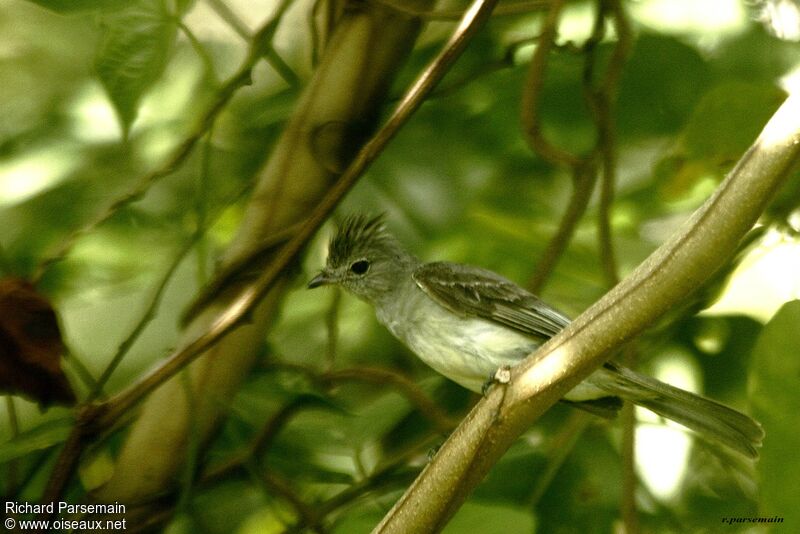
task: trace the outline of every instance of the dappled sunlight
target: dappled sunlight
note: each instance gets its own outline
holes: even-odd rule
[[[694,285],[729,260],[731,277],[692,297],[665,282],[645,301],[636,293],[581,332],[601,330],[589,349],[566,337],[512,385],[493,387],[483,402],[480,386],[499,365],[516,363],[601,299],[674,234],[716,190],[786,96],[800,90],[800,61],[785,0],[500,1],[486,26],[448,40],[474,0],[459,2],[384,0],[345,3],[308,0],[0,0],[0,280],[29,281],[56,312],[64,350],[58,361],[80,401],[76,408],[45,409],[14,395],[14,382],[31,374],[20,359],[8,374],[4,316],[15,319],[21,306],[0,303],[0,393],[10,394],[0,413],[0,492],[15,499],[129,503],[128,528],[170,532],[369,532],[409,487],[411,497],[391,519],[401,533],[445,529],[448,534],[557,532],[670,531],[713,530],[725,513],[785,512],[788,524],[800,523],[784,490],[800,476],[789,452],[800,448],[788,411],[800,412],[797,375],[799,301],[765,324],[783,302],[800,297],[800,217],[797,188],[787,187],[767,209],[761,223],[794,230],[761,232],[739,256],[734,248],[779,178],[778,170],[752,176],[766,185],[741,192],[749,200],[711,214],[730,224],[713,235],[698,233],[707,253],[673,256]],[[751,413],[767,433],[741,414],[742,439],[731,438],[693,405],[663,403],[650,379],[600,373],[566,393],[569,398],[627,395],[667,415],[636,409],[636,454],[619,445],[624,425],[557,403],[528,428],[519,417],[554,399],[590,351],[616,352],[640,312],[665,307],[670,312],[635,341],[641,356],[637,370]],[[358,253],[338,267],[352,289],[369,278],[379,308],[334,288],[306,291],[307,283],[328,261],[329,230],[348,215],[378,215],[408,252],[373,263],[365,234],[345,248]],[[797,157],[791,129],[800,110],[794,102],[759,140],[769,156]],[[729,449],[751,456],[760,458],[741,473],[724,461],[703,461]],[[398,104],[422,76],[429,91],[418,109]],[[427,275],[415,259],[474,265]],[[712,426],[709,441],[663,417],[695,424]],[[722,288],[720,300],[699,318],[696,310]],[[214,350],[188,364],[192,351],[207,342]],[[602,399],[595,407],[608,417],[619,404]],[[441,510],[454,510],[475,489],[447,527]],[[35,342],[42,332],[31,328],[15,339]],[[261,288],[267,272],[280,273],[277,285]],[[758,18],[766,3],[776,8],[774,19]],[[259,287],[270,294],[257,305]]]
[[[639,424],[636,431],[636,459],[637,469],[643,482],[653,494],[663,500],[668,500],[676,496],[686,473],[692,440],[690,432],[681,426],[671,423],[665,424],[664,420],[652,412],[637,407],[636,411]],[[653,375],[660,380],[693,392],[697,392],[698,386],[697,371],[685,355],[676,354],[661,359],[656,362]]]
[[[800,40],[800,5],[794,0],[764,0],[759,3],[761,11],[760,18],[771,32],[779,38],[787,40],[796,41]]]
[[[46,191],[56,186],[66,178],[79,166],[80,162],[78,155],[67,145],[60,143],[37,150],[29,151],[18,157],[5,161],[0,160],[0,207],[9,206],[21,203]]]
[[[537,394],[547,388],[557,380],[565,375],[565,368],[572,357],[571,345],[567,343],[559,346],[549,352],[546,356],[539,359],[519,378],[516,384],[519,398],[525,399]]]
[[[74,136],[85,143],[97,143],[119,141],[122,137],[122,131],[113,107],[106,94],[98,84],[90,83],[78,94],[70,108],[70,114],[73,118],[72,129]]]
[[[780,79],[780,83],[783,89],[788,93],[800,93],[800,62],[798,62],[797,66],[785,75]]]
[[[770,120],[765,127],[758,139],[759,142],[765,150],[769,150],[789,144],[795,144],[800,143],[800,93],[794,92],[786,100],[782,105],[780,109]]]
[[[707,35],[713,35],[718,38],[727,34],[739,32],[745,28],[748,18],[747,13],[742,3],[735,0],[648,0],[631,3],[632,14],[643,23],[664,32],[687,33],[694,34],[700,37]]]
[[[800,298],[800,279],[797,275],[800,271],[800,239],[786,234],[778,230],[771,229],[757,246],[748,253],[734,271],[724,289],[720,298],[710,307],[702,312],[702,315],[719,315],[742,314],[766,323],[785,302]]]

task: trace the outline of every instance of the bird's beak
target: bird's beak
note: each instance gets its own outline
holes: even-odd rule
[[[311,289],[325,285],[335,283],[335,279],[329,273],[324,270],[323,269],[320,273],[308,282],[307,287],[309,289]]]

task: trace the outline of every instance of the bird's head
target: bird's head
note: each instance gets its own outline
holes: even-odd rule
[[[319,274],[308,283],[308,288],[314,288],[324,285],[337,284],[368,302],[375,303],[382,297],[390,293],[397,284],[399,276],[403,274],[413,259],[402,247],[397,240],[386,231],[382,215],[371,217],[360,215],[353,215],[345,218],[330,241],[328,248],[328,256],[326,264]]]

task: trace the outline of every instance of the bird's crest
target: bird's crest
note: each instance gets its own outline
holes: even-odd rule
[[[328,264],[339,265],[365,252],[379,250],[388,252],[396,247],[395,241],[387,232],[384,225],[384,214],[371,217],[361,214],[347,216],[340,224],[336,233],[330,241],[328,251]]]

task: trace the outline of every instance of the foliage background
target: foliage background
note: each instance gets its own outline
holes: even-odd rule
[[[251,85],[239,89],[172,173],[147,183],[142,195],[118,208],[106,209],[166,163],[177,146],[198,132],[196,125],[247,53],[247,35],[276,9],[271,1],[46,1],[0,0],[0,256],[4,273],[33,277],[58,310],[69,353],[63,365],[80,398],[88,395],[125,339],[156,302],[157,310],[102,389],[110,394],[132,384],[179,341],[181,312],[214,273],[215,260],[238,228],[249,188],[315,65],[309,2],[293,1],[273,40],[275,59],[257,64]],[[766,527],[721,525],[730,516],[783,516],[787,529],[800,521],[798,439],[791,420],[800,407],[798,304],[787,303],[798,296],[797,177],[763,217],[762,229],[705,292],[662,321],[636,344],[639,368],[755,414],[768,431],[761,461],[754,467],[641,414],[635,462],[640,483],[634,494],[624,495],[622,425],[584,417],[558,405],[509,452],[445,531],[518,532],[607,532],[621,527],[620,502],[635,500],[642,532],[769,531]],[[209,445],[190,440],[185,464],[167,498],[153,505],[156,529],[179,532],[369,531],[426,462],[426,456],[475,399],[432,373],[377,325],[366,305],[335,293],[305,292],[301,285],[324,260],[325,234],[310,245],[295,287],[287,293],[278,322],[264,337],[261,359],[233,399],[212,399],[228,411],[224,425]],[[708,196],[798,80],[798,44],[758,17],[766,5],[727,0],[643,1],[625,4],[635,38],[618,87],[615,123],[617,183],[610,221],[619,274],[623,277],[667,237]],[[526,283],[556,229],[573,190],[569,169],[542,160],[527,145],[519,119],[525,74],[542,22],[541,11],[495,17],[344,202],[338,213],[386,211],[393,231],[421,257],[476,263]],[[595,127],[581,90],[583,55],[577,47],[590,35],[596,5],[573,1],[561,17],[559,41],[546,70],[540,119],[547,137],[571,152],[584,153],[595,142]],[[33,403],[14,397],[0,420],[0,479],[7,499],[37,501],[43,489],[74,419],[67,408],[39,411]],[[597,230],[601,207],[596,194],[540,295],[574,316],[607,290]],[[77,503],[106,480],[125,435],[123,428],[90,447],[65,495]],[[430,20],[391,94],[398,96],[453,30],[453,20]],[[69,252],[39,269],[69,237],[105,212],[109,218],[81,235]],[[615,39],[612,31],[597,51],[607,59]],[[418,404],[416,395],[434,399],[442,413]],[[259,437],[261,446],[256,455],[245,454]],[[392,370],[379,376],[364,368]],[[406,376],[412,385],[396,386]]]

